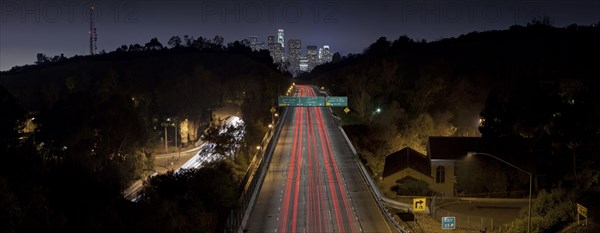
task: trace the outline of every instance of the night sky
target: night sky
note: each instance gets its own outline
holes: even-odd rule
[[[165,46],[170,36],[187,34],[196,37],[201,36],[212,38],[216,35],[224,36],[226,43],[253,35],[265,42],[268,35],[275,35],[278,28],[285,29],[285,39],[301,39],[303,51],[307,45],[329,45],[333,50],[343,54],[360,52],[379,37],[384,36],[391,40],[403,35],[416,39],[436,40],[475,31],[505,29],[515,24],[524,25],[535,17],[549,16],[559,28],[571,24],[589,25],[600,22],[600,1],[501,1],[420,1],[388,0],[286,1],[231,0],[183,1],[41,1],[1,0],[0,5],[0,70],[7,70],[14,66],[33,63],[40,52],[52,56],[63,53],[66,57],[88,53],[88,7],[93,3],[97,9],[98,50],[114,51],[119,45],[138,43],[143,45],[153,37],[157,37]]]

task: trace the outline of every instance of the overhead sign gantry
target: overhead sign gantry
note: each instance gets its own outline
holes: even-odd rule
[[[280,96],[278,99],[278,106],[281,107],[347,107],[348,103],[348,97],[344,96],[326,96],[310,97],[288,96]]]

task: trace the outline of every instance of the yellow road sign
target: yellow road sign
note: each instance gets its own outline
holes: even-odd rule
[[[577,203],[577,212],[582,215],[582,216],[587,217],[587,208],[582,205]]]
[[[276,110],[273,106],[270,110],[271,113],[274,113]]]
[[[578,203],[576,204],[577,214],[577,224],[580,225],[580,215],[584,217],[585,221],[585,225],[587,225],[587,208],[582,205]]]
[[[425,211],[426,209],[426,198],[413,198],[413,210],[414,212],[418,212]]]
[[[350,110],[347,106],[343,111],[347,114],[348,112],[349,114]]]

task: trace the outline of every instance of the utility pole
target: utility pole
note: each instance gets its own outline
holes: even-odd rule
[[[164,136],[165,149],[165,153],[168,153],[168,146],[167,131],[167,125],[164,125],[164,132],[165,138]]]

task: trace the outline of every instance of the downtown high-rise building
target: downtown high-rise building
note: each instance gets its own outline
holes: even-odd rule
[[[285,46],[284,30],[282,29],[278,29],[277,38],[277,42],[281,44],[282,48],[286,47]]]
[[[271,35],[267,37],[268,44],[267,46],[274,63],[284,64],[285,60],[285,56],[284,52],[283,47],[278,41],[275,36]]]
[[[306,46],[307,51],[304,57],[301,52],[301,48],[302,44],[300,39],[289,39],[287,45],[287,55],[285,49],[285,37],[283,29],[278,29],[276,35],[268,35],[266,43],[258,41],[258,37],[252,36],[248,38],[250,45],[253,50],[268,49],[272,58],[274,63],[279,63],[282,70],[286,68],[285,64],[287,63],[287,69],[294,77],[302,72],[309,72],[317,66],[321,64],[331,62],[333,57],[333,53],[330,49],[329,45],[325,45],[321,48],[315,45]]]
[[[297,39],[292,39],[288,40],[288,57],[289,65],[288,70],[291,74],[295,76],[299,73],[300,69],[301,46],[301,40]]]
[[[307,48],[306,57],[308,61],[308,71],[310,71],[319,64],[319,62],[318,47],[314,45],[307,46]]]
[[[250,48],[254,51],[257,51],[265,49],[264,46],[264,42],[260,41],[259,41],[257,36],[249,36],[248,39]]]
[[[324,45],[322,49],[320,51],[320,62],[321,64],[331,62],[333,54],[331,53],[329,45]]]
[[[299,68],[300,72],[308,72],[310,71],[308,66],[309,66],[308,58],[305,56],[301,56],[299,62]]]
[[[276,37],[272,35],[269,35],[267,38],[267,44],[276,43],[277,43]]]

